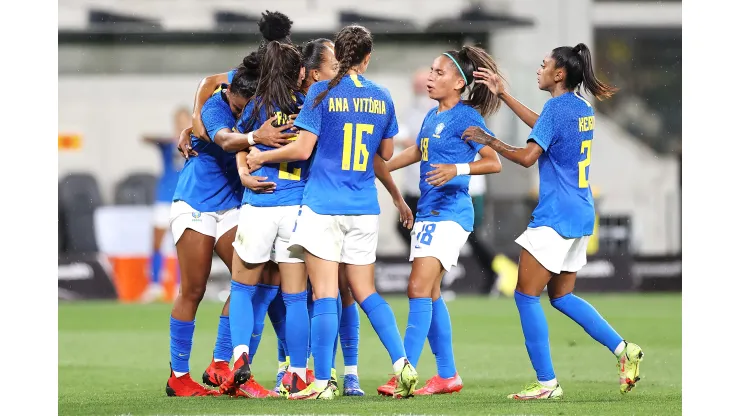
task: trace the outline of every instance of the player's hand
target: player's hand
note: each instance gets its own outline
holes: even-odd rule
[[[198,152],[193,149],[191,143],[191,133],[194,128],[190,127],[185,129],[180,133],[180,137],[178,141],[177,148],[181,155],[187,160],[191,156],[197,156]]]
[[[489,69],[480,67],[477,71],[472,72],[475,79],[474,83],[480,84],[484,84],[493,94],[498,96],[502,95],[505,91],[505,86],[503,80],[499,76]]]
[[[393,202],[400,214],[399,220],[405,228],[409,229],[409,230],[413,228],[414,219],[412,211],[403,198],[399,196],[400,197],[394,198]]]
[[[256,193],[273,193],[276,187],[276,183],[272,182],[264,182],[269,178],[261,176],[253,176],[245,174],[241,174],[240,177],[243,186],[247,188]]]
[[[477,126],[471,126],[466,129],[463,133],[462,138],[465,142],[472,141],[481,144],[485,145],[489,145],[493,139],[493,137],[484,131],[481,127]]]
[[[258,130],[254,131],[253,136],[256,143],[262,144],[271,147],[280,147],[291,142],[287,139],[294,137],[295,133],[291,131],[295,117],[291,116],[286,124],[277,127],[273,126],[273,122],[278,118],[275,114],[262,124]]]
[[[262,152],[254,146],[250,148],[250,152],[247,155],[247,164],[249,168],[250,173],[260,168],[263,164]]]
[[[192,118],[192,132],[197,138],[202,139],[208,139],[208,134],[199,114],[194,114]]]
[[[430,166],[434,167],[435,169],[427,173],[426,182],[433,186],[442,186],[448,182],[457,175],[457,170],[454,164],[431,164]]]

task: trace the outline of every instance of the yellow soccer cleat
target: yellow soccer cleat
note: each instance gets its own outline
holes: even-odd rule
[[[520,400],[558,400],[563,398],[563,391],[559,384],[553,388],[546,387],[539,382],[535,382],[528,385],[519,393],[511,394],[507,396],[509,399]]]
[[[335,368],[331,368],[331,377],[329,381],[329,385],[333,385],[334,389],[334,393],[335,397],[337,397],[341,396],[341,393],[338,386],[338,382],[337,373]]]
[[[642,349],[637,344],[631,343],[627,343],[624,349],[618,358],[617,366],[620,385],[620,392],[623,394],[629,393],[640,379],[639,374],[639,366],[644,356]]]
[[[404,360],[404,365],[400,372],[395,373],[396,382],[396,386],[394,390],[394,398],[406,398],[413,397],[418,381],[418,374],[414,367],[410,364],[408,360]]]
[[[321,389],[317,388],[314,381],[314,383],[312,383],[305,389],[296,393],[293,393],[288,396],[288,400],[334,400],[334,388],[331,384],[327,384],[326,388]]]

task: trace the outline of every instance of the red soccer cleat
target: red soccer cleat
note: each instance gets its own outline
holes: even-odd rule
[[[251,369],[250,369],[248,356],[246,353],[242,353],[240,357],[235,362],[232,371],[219,387],[220,392],[223,394],[236,395],[239,386],[249,381],[251,377]]]
[[[221,361],[217,362],[213,360],[203,374],[202,379],[204,384],[214,387],[218,387],[230,376],[231,370],[229,367],[229,363],[225,361]]]
[[[397,383],[396,376],[392,376],[390,380],[385,384],[381,386],[377,389],[378,394],[386,396],[394,396]]]
[[[291,393],[295,393],[292,391],[293,381],[293,377],[294,373],[286,371],[284,375],[282,380],[283,392]],[[315,376],[313,370],[307,369],[306,374],[306,379],[304,384],[298,391],[305,389],[307,385],[308,385],[315,381]],[[299,377],[295,377],[302,382],[304,382]]]
[[[244,397],[258,399],[270,397],[280,397],[277,393],[267,389],[257,383],[253,376],[252,376],[247,383],[240,385],[236,392],[236,397]]]
[[[414,395],[431,395],[446,394],[458,392],[463,388],[463,384],[459,374],[456,373],[452,378],[444,379],[437,375],[428,380],[424,386],[414,392]]]
[[[206,396],[217,396],[221,394],[217,391],[208,389],[194,381],[191,377],[189,373],[187,373],[179,377],[175,377],[174,373],[171,369],[171,374],[166,385],[166,395],[172,397],[183,397]]]

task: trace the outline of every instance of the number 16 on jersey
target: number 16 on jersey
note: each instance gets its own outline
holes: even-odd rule
[[[342,170],[349,171],[366,171],[369,157],[369,153],[366,145],[363,141],[363,134],[373,134],[374,129],[374,125],[359,123],[355,125],[351,123],[346,123],[343,128],[344,132],[343,142],[342,163]],[[354,160],[351,159],[354,152]]]

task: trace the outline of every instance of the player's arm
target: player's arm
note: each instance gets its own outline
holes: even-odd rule
[[[389,171],[386,163],[380,155],[376,154],[373,161],[375,174],[378,179],[383,185],[392,197],[394,204],[399,211],[400,217],[400,221],[406,228],[411,229],[413,225],[413,213],[406,203],[400,191],[397,187]]]
[[[511,161],[527,168],[531,167],[538,159],[543,152],[543,148],[533,140],[528,141],[526,147],[518,147],[507,144],[487,133],[478,126],[472,126],[465,130],[462,136],[463,139],[467,141],[469,140],[486,145],[504,157]]]
[[[247,150],[251,146],[255,144],[262,144],[271,147],[281,147],[289,142],[289,138],[296,135],[292,133],[284,133],[284,131],[293,127],[292,121],[278,127],[271,125],[278,116],[274,116],[267,120],[256,130],[245,134],[240,132],[220,130],[217,134],[213,141],[227,152],[236,152],[242,150]]]
[[[421,151],[415,143],[414,145],[410,146],[387,162],[387,166],[390,173],[391,172],[406,167],[421,160]]]
[[[273,193],[276,186],[275,182],[263,182],[268,178],[266,177],[252,176],[247,163],[247,152],[243,151],[239,151],[236,155],[237,166],[240,179],[243,186],[257,193]]]
[[[253,171],[265,164],[270,163],[277,163],[308,160],[312,153],[318,138],[316,134],[306,130],[301,130],[296,140],[288,145],[272,150],[264,152],[259,151],[255,146],[251,148],[247,159],[250,169]]]
[[[527,107],[506,91],[505,84],[499,76],[489,69],[485,68],[480,68],[472,73],[476,83],[481,83],[487,86],[491,92],[499,97],[521,120],[531,128],[533,128],[540,114],[538,114]]]
[[[496,151],[489,147],[484,146],[478,151],[481,157],[479,160],[469,163],[470,169],[470,175],[481,175],[497,173],[501,172],[502,166],[501,162]]]
[[[393,155],[394,149],[393,138],[387,138],[382,140],[381,140],[380,144],[378,148],[377,153],[385,162],[391,159]]]
[[[200,139],[209,140],[208,134],[201,118],[201,111],[204,104],[208,100],[219,85],[228,82],[228,73],[222,73],[209,76],[202,79],[197,88],[194,101],[192,118],[193,134]]]

